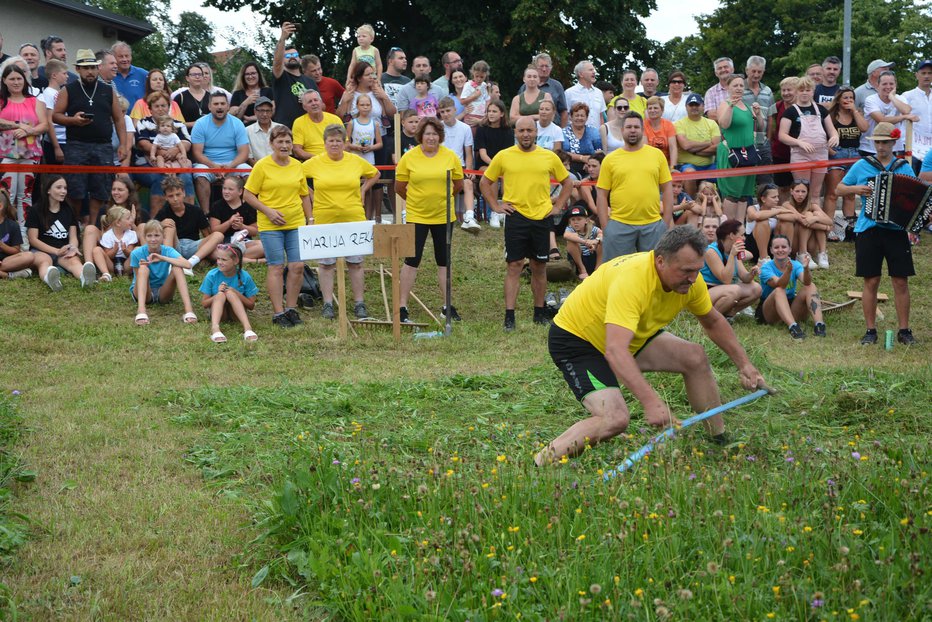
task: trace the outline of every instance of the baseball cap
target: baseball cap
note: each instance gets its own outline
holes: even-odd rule
[[[695,104],[700,104],[700,105],[704,104],[703,97],[697,93],[690,93],[686,99],[686,105]]]
[[[927,67],[932,67],[932,60],[927,59],[920,62],[915,71],[919,71]]]
[[[868,76],[878,69],[893,67],[896,63],[885,61],[881,59],[875,59],[868,65],[867,72]]]
[[[255,107],[266,104],[270,105],[274,105],[273,101],[269,98],[265,96],[261,96],[256,99],[254,106]]]

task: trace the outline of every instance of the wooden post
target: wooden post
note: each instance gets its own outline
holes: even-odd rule
[[[346,266],[345,260],[342,256],[337,259],[337,274],[339,305],[339,314],[338,335],[341,340],[345,340],[347,336],[347,328],[348,324],[347,313],[348,298],[346,294],[345,276]]]
[[[393,278],[392,279],[392,288],[393,310],[392,318],[393,332],[396,344],[400,343],[401,337],[400,314],[400,287],[401,275],[400,264],[399,235],[392,235],[391,240],[391,262]]]
[[[912,157],[913,137],[913,122],[910,120],[905,120],[905,127],[906,128],[905,135],[905,150],[906,154],[910,157],[909,163],[912,164],[911,157]]]

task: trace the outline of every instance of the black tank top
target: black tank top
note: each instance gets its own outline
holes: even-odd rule
[[[81,126],[66,126],[66,136],[68,142],[77,142],[107,144],[111,143],[113,128],[112,108],[114,95],[113,87],[98,80],[89,87],[79,80],[68,84],[64,87],[68,96],[68,102],[65,112],[68,116],[75,116],[78,112],[91,113],[95,115],[91,125]]]

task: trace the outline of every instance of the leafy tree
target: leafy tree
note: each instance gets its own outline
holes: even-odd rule
[[[166,24],[171,24],[168,14],[170,4],[168,0],[88,0],[89,4],[112,12],[121,15],[148,22],[157,28],[156,32],[133,44],[133,63],[137,66],[148,68],[157,67],[161,68],[165,66],[168,60],[165,43],[168,33],[158,29]]]
[[[169,37],[172,51],[171,57],[166,68],[170,75],[180,78],[189,64],[200,61],[208,62],[212,61],[210,49],[213,45],[214,37],[213,27],[201,14],[193,12],[184,12],[180,14],[178,22],[172,25]]]
[[[657,7],[654,0],[480,0],[454,12],[449,5],[428,0],[411,0],[401,3],[391,0],[373,0],[364,4],[351,0],[291,0],[269,3],[264,0],[207,0],[205,4],[224,10],[235,10],[245,6],[274,26],[289,20],[299,25],[293,44],[303,52],[312,52],[320,56],[325,69],[331,76],[345,75],[350,53],[355,44],[354,31],[361,23],[371,22],[377,33],[376,45],[384,56],[390,46],[403,47],[411,60],[416,55],[427,55],[431,60],[435,75],[441,71],[440,57],[447,50],[457,50],[468,63],[481,59],[488,61],[493,69],[492,79],[500,82],[506,92],[513,92],[526,65],[537,51],[548,51],[555,59],[554,75],[565,82],[572,82],[571,71],[577,61],[590,58],[602,76],[611,80],[629,61],[642,62],[648,58],[651,44],[640,20]],[[623,43],[629,49],[617,50]]]

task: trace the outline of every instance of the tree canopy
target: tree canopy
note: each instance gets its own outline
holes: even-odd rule
[[[492,79],[501,82],[507,92],[519,84],[522,71],[535,53],[546,51],[555,59],[554,75],[565,82],[570,80],[573,65],[581,59],[592,60],[602,76],[612,78],[631,62],[642,63],[647,60],[653,42],[648,40],[641,20],[656,8],[655,0],[479,0],[455,11],[448,5],[426,0],[411,0],[401,3],[391,0],[374,0],[365,4],[352,0],[284,0],[274,3],[256,0],[207,0],[206,4],[224,10],[234,10],[246,6],[272,26],[289,20],[299,26],[292,43],[304,53],[314,53],[321,57],[325,70],[334,75],[345,75],[349,55],[356,44],[354,34],[356,27],[370,22],[376,30],[376,45],[384,56],[392,45],[405,50],[410,60],[418,54],[430,58],[436,76],[441,70],[440,57],[445,51],[454,50],[462,55],[467,66],[480,58],[492,65]]]

